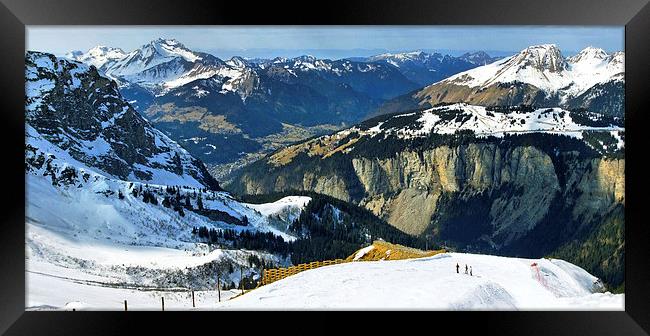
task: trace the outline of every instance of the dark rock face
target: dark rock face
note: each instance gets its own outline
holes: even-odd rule
[[[175,181],[219,189],[219,185],[207,172],[203,164],[193,158],[182,148],[154,128],[122,98],[115,82],[100,75],[94,66],[89,67],[80,63],[59,59],[49,54],[34,52],[28,52],[26,56],[26,122],[47,140],[65,150],[75,159],[88,165],[99,169],[115,177],[126,180],[134,179],[154,183],[163,183],[167,181],[162,177],[168,173],[176,175]]]

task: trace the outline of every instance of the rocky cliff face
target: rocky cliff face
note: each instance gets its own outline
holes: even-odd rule
[[[245,168],[228,187],[233,191],[244,194],[258,194],[295,190],[315,191],[363,206],[399,229],[414,236],[432,235],[440,241],[468,249],[523,253],[528,250],[521,243],[533,240],[537,246],[532,253],[547,253],[560,245],[593,229],[618,206],[624,206],[625,199],[623,129],[591,114],[582,114],[555,109],[529,111],[489,110],[476,106],[456,104],[422,111],[375,118],[352,128],[291,146]],[[605,146],[607,138],[613,142],[610,147]]]
[[[284,169],[274,170],[264,177],[245,172],[240,178],[238,185],[242,193],[264,193],[289,190],[308,190],[329,195],[343,200],[356,202],[403,231],[413,235],[421,235],[426,233],[445,234],[445,227],[465,216],[445,214],[450,203],[477,200],[485,207],[483,225],[488,226],[487,236],[473,238],[487,239],[496,246],[506,245],[530,232],[545,217],[553,215],[548,212],[552,202],[560,200],[568,205],[572,204],[572,218],[578,222],[588,222],[602,215],[612,206],[624,202],[624,159],[581,158],[574,152],[561,153],[555,158],[533,146],[502,147],[492,143],[473,143],[456,147],[442,146],[430,150],[401,152],[390,158],[375,158],[361,157],[351,158],[348,165],[342,165],[332,174],[323,170],[308,170],[292,167],[291,173]]]
[[[173,184],[206,187],[216,190],[221,189],[201,162],[191,156],[188,152],[152,126],[127,103],[120,94],[115,82],[101,75],[95,67],[72,61],[57,58],[50,54],[29,51],[26,56],[26,107],[27,137],[41,137],[65,151],[76,160],[116,178],[158,184]]]

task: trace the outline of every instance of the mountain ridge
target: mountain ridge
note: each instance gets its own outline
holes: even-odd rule
[[[595,86],[624,81],[624,53],[618,52],[608,54],[601,49],[588,47],[574,56],[565,58],[557,46],[552,44],[529,47],[510,57],[451,76],[415,92],[395,99],[386,103],[379,109],[383,113],[398,112],[402,106],[432,106],[439,103],[462,102],[484,105],[513,105],[526,104],[544,107],[561,106],[567,108],[581,107],[598,108],[595,112],[607,112],[614,116],[624,117],[622,94],[618,94],[620,87],[612,84],[607,84],[613,91],[592,91],[592,95],[598,95],[601,100],[608,96],[617,98],[605,104],[591,104],[588,100],[578,98]]]

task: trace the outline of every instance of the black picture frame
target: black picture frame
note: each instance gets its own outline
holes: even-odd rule
[[[95,0],[0,0],[0,65],[2,69],[0,84],[2,111],[2,150],[4,195],[0,242],[0,331],[9,335],[62,334],[125,334],[125,326],[143,323],[154,325],[161,315],[117,312],[25,312],[25,298],[24,145],[24,72],[25,26],[30,25],[328,25],[610,25],[625,26],[626,78],[625,90],[626,116],[626,178],[625,238],[626,242],[625,271],[625,312],[578,312],[574,311],[512,312],[427,312],[423,322],[424,326],[443,324],[484,333],[536,335],[647,335],[650,331],[650,249],[646,240],[650,238],[650,227],[644,217],[643,204],[648,178],[643,176],[646,133],[644,129],[650,112],[642,108],[648,106],[650,70],[650,6],[647,0],[554,0],[536,1],[498,0],[430,1],[421,0],[399,1],[347,1],[331,0],[315,3],[286,1],[278,2],[195,1]],[[172,320],[181,319],[188,326],[198,326],[215,318],[207,313],[184,314],[168,312],[161,327],[173,325]],[[219,312],[221,318],[233,318],[231,313]],[[269,319],[278,314],[264,314]],[[299,12],[294,8],[311,8]],[[376,315],[372,318],[381,321],[381,316]]]

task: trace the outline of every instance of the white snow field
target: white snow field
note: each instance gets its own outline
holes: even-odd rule
[[[508,258],[495,256],[457,253],[444,253],[432,257],[390,261],[370,261],[354,262],[323,267],[303,272],[254,290],[234,299],[221,303],[219,307],[233,309],[403,309],[459,310],[624,310],[624,294],[599,293],[597,279],[579,267],[561,260]],[[465,263],[473,267],[473,276],[464,274]],[[460,274],[456,274],[455,263],[461,265]]]
[[[28,292],[26,309],[31,311],[38,310],[109,310],[113,311],[124,310],[124,300],[127,300],[127,310],[162,310],[162,297],[164,297],[165,310],[211,309],[217,305],[219,299],[217,290],[195,290],[195,299],[193,308],[191,292],[187,289],[165,290],[161,289],[157,290],[145,288],[119,288],[99,281],[85,280],[77,278],[69,278],[59,275],[46,274],[35,272],[26,272],[26,288]],[[221,290],[221,300],[225,301],[240,293],[239,289]]]
[[[225,210],[237,218],[245,215],[250,219],[249,226],[245,227],[213,221],[187,210],[185,217],[180,217],[171,209],[144,203],[129,192],[128,182],[114,180],[93,174],[92,182],[82,186],[56,187],[44,176],[26,174],[27,189],[26,202],[26,241],[27,309],[84,309],[119,310],[123,308],[123,300],[133,301],[133,309],[160,309],[160,296],[164,295],[170,308],[191,308],[191,300],[186,300],[188,288],[214,288],[215,279],[211,279],[206,265],[213,262],[226,262],[235,265],[234,272],[223,276],[222,283],[239,282],[239,265],[248,265],[247,258],[252,255],[284,265],[289,262],[275,255],[263,252],[228,249],[212,249],[191,235],[192,227],[204,226],[217,229],[271,231],[290,241],[296,238],[269,225],[269,217],[231,199],[224,193],[204,193],[206,208]],[[217,302],[217,290],[197,292],[197,307],[206,306],[201,300]],[[101,190],[122,190],[125,199],[104,195]],[[234,294],[222,293],[222,300]],[[297,205],[298,215],[302,206]]]
[[[125,298],[129,303],[129,308],[155,310],[160,308],[160,297],[165,296],[167,309],[187,309],[193,307],[187,296],[190,288],[203,290],[196,293],[197,308],[213,306],[217,301],[213,265],[234,265],[233,271],[222,274],[222,284],[238,283],[240,279],[239,265],[248,266],[248,257],[253,256],[282,265],[288,265],[288,260],[279,256],[264,252],[224,248],[212,249],[192,232],[192,228],[203,226],[220,230],[272,232],[287,241],[295,240],[294,236],[282,230],[286,225],[282,216],[298,216],[310,198],[306,197],[288,197],[271,204],[246,204],[238,202],[225,192],[202,191],[203,207],[221,211],[241,220],[245,215],[249,225],[243,226],[213,220],[189,210],[182,216],[172,209],[162,206],[166,186],[118,180],[97,169],[89,167],[69,156],[66,152],[37,136],[29,136],[26,141],[36,150],[25,153],[28,158],[39,158],[41,154],[50,161],[38,168],[32,166],[26,173],[26,310],[56,309],[79,309],[122,310]],[[76,171],[76,182],[53,185],[52,178],[44,173],[49,165],[59,177],[66,168]],[[158,205],[143,202],[142,198],[133,195],[133,191],[143,186],[157,198]],[[191,187],[179,187],[180,195],[189,195],[193,208],[198,207],[197,190]],[[237,291],[223,292],[222,299],[233,296]],[[253,275],[245,270],[243,275]]]

